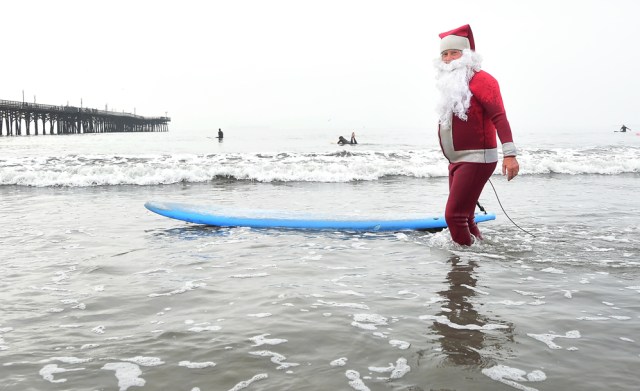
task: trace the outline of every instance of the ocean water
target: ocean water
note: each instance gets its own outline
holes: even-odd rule
[[[446,163],[438,149],[434,134],[424,131],[358,131],[358,146],[337,146],[335,131],[226,130],[223,142],[213,139],[215,133],[172,130],[167,133],[113,134],[0,138],[0,390],[563,390],[638,389],[640,360],[640,135],[598,131],[516,135],[522,174],[509,184],[497,171],[479,201],[498,218],[479,225],[487,240],[464,249],[451,242],[447,231],[373,233],[206,227],[163,218],[142,207],[149,200],[316,213],[335,216],[404,218],[442,213],[447,195]]]

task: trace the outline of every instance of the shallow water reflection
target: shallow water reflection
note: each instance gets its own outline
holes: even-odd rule
[[[461,261],[460,257],[454,256],[449,259],[451,270],[447,273],[446,280],[449,284],[447,289],[439,292],[445,302],[432,325],[433,330],[443,337],[439,340],[443,352],[446,356],[449,363],[457,365],[469,365],[484,366],[488,364],[486,355],[482,351],[490,346],[495,349],[503,343],[499,341],[513,341],[513,327],[499,322],[484,314],[479,313],[474,304],[474,297],[483,293],[477,286],[477,275],[474,271],[478,267],[478,263],[472,260],[467,262]]]

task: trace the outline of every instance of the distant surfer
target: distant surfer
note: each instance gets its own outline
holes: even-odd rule
[[[223,132],[219,127],[218,134],[218,139],[222,140],[224,136]]]
[[[475,51],[475,45],[472,31],[469,24],[456,29],[440,34],[440,58],[435,61],[437,85],[440,95],[437,110],[439,117],[439,136],[441,148],[449,163],[449,194],[445,211],[445,218],[453,241],[462,245],[472,245],[474,238],[483,239],[474,219],[475,207],[484,186],[495,170],[498,160],[496,132],[502,144],[503,159],[502,174],[506,174],[509,181],[518,174],[519,166],[516,156],[517,152],[496,79],[481,69],[481,58]]]
[[[627,132],[627,130],[631,131],[631,129],[627,127],[623,124],[622,127],[621,127],[619,132]]]
[[[355,136],[355,132],[352,132],[351,139],[352,140],[348,140],[342,136],[339,136],[339,140],[338,140],[337,144],[341,145],[350,144],[357,144],[357,142]]]

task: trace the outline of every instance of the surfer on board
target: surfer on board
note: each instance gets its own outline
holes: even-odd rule
[[[631,131],[631,129],[627,127],[623,124],[622,127],[621,127],[619,132],[626,132],[627,130]]]
[[[337,144],[341,145],[350,144],[357,144],[357,142],[355,139],[355,133],[352,133],[351,141],[348,140],[342,136],[339,136],[339,140],[338,140]]]
[[[440,34],[440,58],[435,60],[437,87],[440,94],[437,110],[439,117],[439,125],[438,130],[441,148],[449,163],[449,194],[445,211],[445,218],[453,241],[462,245],[472,245],[474,238],[483,239],[474,219],[475,207],[484,186],[494,172],[498,159],[496,132],[501,142],[503,155],[502,172],[510,182],[518,173],[520,167],[516,158],[517,153],[497,81],[490,75],[481,69],[481,58],[475,51],[475,43],[470,25],[465,25],[453,30]]]

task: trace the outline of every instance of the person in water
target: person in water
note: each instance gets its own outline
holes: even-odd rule
[[[623,124],[621,128],[620,127],[620,132],[626,132],[627,130],[631,131],[631,129],[627,127]]]
[[[219,139],[223,139],[223,132],[219,127],[218,133],[218,137]]]
[[[343,137],[344,136],[339,136],[339,140],[338,140],[337,144],[341,145],[350,144],[357,144],[357,142],[355,138],[355,133],[352,133],[351,139],[350,141]]]
[[[498,83],[495,78],[481,69],[481,58],[475,51],[475,44],[470,25],[465,25],[453,30],[440,34],[440,57],[433,62],[436,68],[437,88],[440,94],[437,110],[439,117],[438,131],[441,149],[449,162],[449,195],[445,210],[445,218],[453,241],[462,245],[470,245],[482,236],[474,220],[475,207],[484,186],[494,172],[498,159],[496,132],[502,144],[503,159],[502,174],[510,181],[519,173],[519,165],[516,158],[517,152],[505,111]]]

